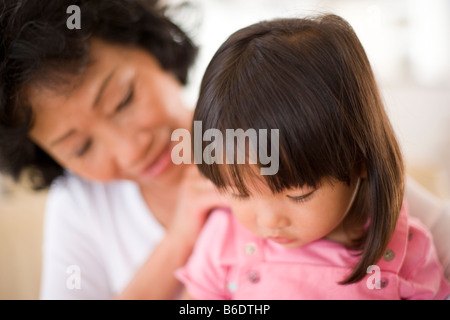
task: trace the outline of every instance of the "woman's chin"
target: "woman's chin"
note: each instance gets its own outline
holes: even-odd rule
[[[149,184],[155,185],[168,186],[176,184],[179,184],[181,178],[186,167],[187,166],[183,164],[177,165],[172,162],[169,157],[169,161],[166,161],[156,170],[140,175],[136,180],[139,184],[146,185],[151,185]]]

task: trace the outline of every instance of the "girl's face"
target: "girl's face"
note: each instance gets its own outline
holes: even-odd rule
[[[316,240],[323,238],[344,243],[348,241],[340,225],[347,214],[359,186],[356,182],[349,186],[345,183],[336,181],[332,182],[324,181],[318,189],[307,187],[300,189],[291,189],[279,194],[273,194],[267,186],[262,183],[258,183],[250,188],[251,195],[247,197],[237,195],[232,192],[227,192],[228,199],[234,214],[241,223],[250,231],[258,236],[291,248],[300,247]]]
[[[28,96],[34,115],[34,124],[29,137],[65,168],[87,179],[102,181],[121,179],[133,180],[142,184],[158,181],[165,182],[175,180],[183,166],[175,166],[171,160],[171,133],[176,128],[189,128],[192,111],[184,108],[181,99],[181,87],[176,78],[162,69],[154,57],[146,51],[136,48],[110,44],[94,39],[91,44],[90,57],[92,62],[81,76],[74,76],[73,86],[69,88],[63,86],[58,90],[41,86],[32,86],[28,88]]]

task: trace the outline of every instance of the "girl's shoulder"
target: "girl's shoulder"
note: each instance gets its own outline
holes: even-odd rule
[[[404,220],[404,230],[402,236],[404,244],[404,255],[403,253],[401,268],[399,274],[406,278],[410,277],[419,266],[427,259],[433,259],[438,260],[432,234],[422,222],[416,217],[411,216],[408,209],[408,205],[405,201],[404,206],[404,213],[398,218]],[[397,223],[401,224],[402,222]]]
[[[196,250],[206,252],[211,255],[213,255],[214,260],[223,265],[231,265],[236,262],[237,250],[237,246],[240,241],[242,233],[248,234],[249,233],[237,220],[229,208],[219,208],[212,211],[203,228],[196,244]]]
[[[431,233],[418,218],[409,216],[405,210],[403,218],[406,222],[406,232],[402,236],[404,239],[404,252],[402,258],[401,265],[398,273],[400,281],[399,292],[402,298],[411,299],[443,299],[450,294],[450,286],[444,275],[442,266],[439,260]]]

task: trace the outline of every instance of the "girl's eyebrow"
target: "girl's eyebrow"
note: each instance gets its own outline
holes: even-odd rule
[[[233,197],[240,198],[245,198],[250,196],[247,194],[242,194],[230,193]]]
[[[227,189],[223,191],[229,195],[230,195],[235,198],[245,198],[251,196],[251,194],[246,192],[242,193],[238,190],[234,189]]]

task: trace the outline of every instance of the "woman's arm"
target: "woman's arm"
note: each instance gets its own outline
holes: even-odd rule
[[[174,271],[184,265],[192,250],[192,245],[180,238],[167,234],[161,242],[155,249],[151,255],[138,271],[132,280],[121,294],[115,297],[115,299],[173,299],[176,292],[180,285],[179,281],[174,276]]]
[[[122,293],[114,299],[174,299],[182,285],[174,276],[174,271],[185,265],[193,249],[199,234],[209,214],[214,208],[226,206],[226,202],[210,182],[200,175],[196,167],[192,166],[186,172],[183,179],[174,215],[163,239],[137,273]]]
[[[181,294],[180,295],[179,300],[195,300],[189,293],[186,289],[187,288],[183,288],[183,290]]]

